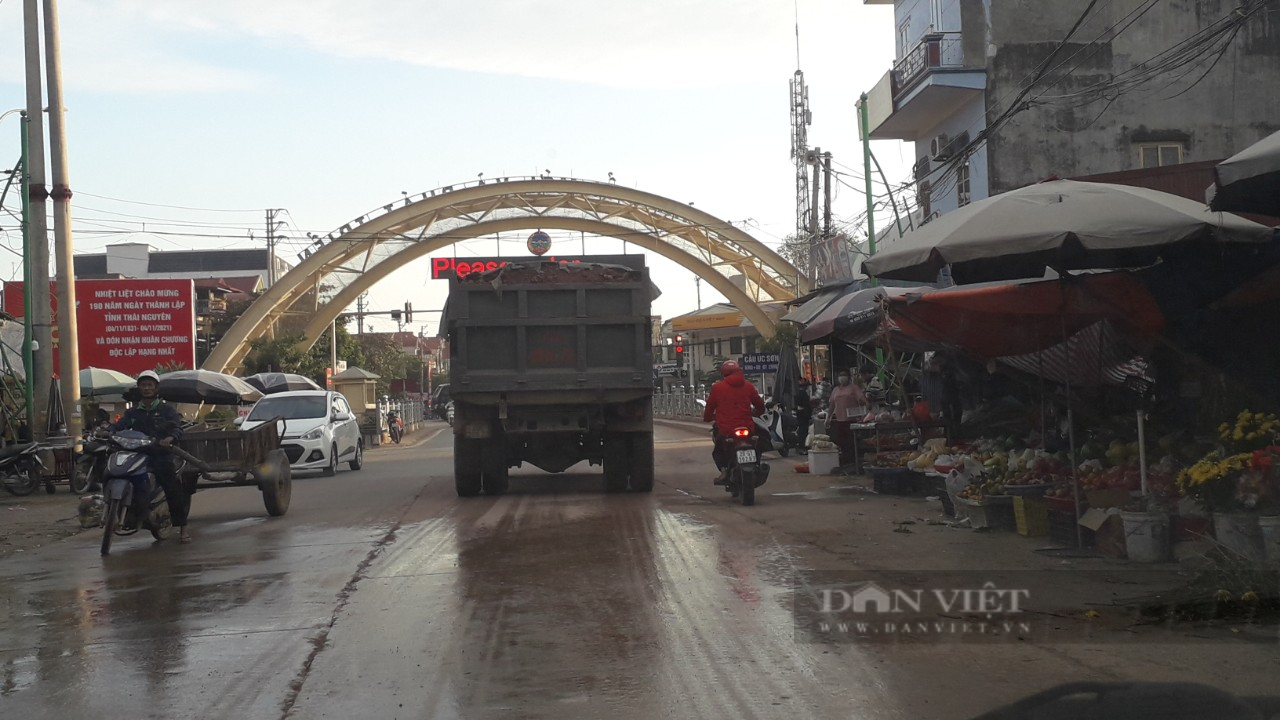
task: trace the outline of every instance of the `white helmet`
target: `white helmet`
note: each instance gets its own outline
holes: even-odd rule
[[[143,379],[150,379],[154,381],[158,384],[160,381],[159,375],[153,370],[145,370],[137,376],[136,382],[140,383]]]

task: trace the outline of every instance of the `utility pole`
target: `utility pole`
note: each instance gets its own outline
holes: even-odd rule
[[[697,306],[698,310],[702,310],[702,306],[700,293],[700,289],[701,277],[695,277],[697,296]]]
[[[57,5],[56,0],[44,0],[46,67],[49,97],[50,153],[53,187],[56,274],[58,279],[59,333],[59,370],[62,377],[62,393],[63,413],[69,437],[79,437],[81,427],[77,308],[70,207],[71,192],[68,170],[65,125],[65,110],[62,94],[62,80]]]
[[[867,205],[868,251],[869,256],[874,256],[876,251],[875,238],[874,207],[872,180],[870,172],[871,164],[868,111],[868,97],[864,92],[858,101],[859,119],[861,134],[863,143],[864,159],[865,190]],[[884,352],[882,348],[876,348],[877,373],[883,382],[885,377],[884,364]],[[878,286],[878,280],[871,278],[872,287]]]
[[[832,198],[831,185],[832,171],[831,167],[832,159],[832,154],[828,152],[822,156],[823,166],[824,217],[823,228],[823,238],[829,238],[832,233]]]
[[[364,331],[364,321],[365,302],[367,297],[367,293],[362,293],[357,299],[357,317],[358,335],[363,337]]]
[[[810,287],[816,287],[818,282],[817,271],[817,264],[818,255],[816,251],[819,234],[819,200],[821,161],[822,154],[820,148],[815,148],[812,153],[813,177],[811,202],[809,215],[810,221],[808,231],[809,235]]]
[[[267,288],[272,287],[276,280],[276,257],[275,248],[278,228],[288,225],[284,220],[276,220],[277,214],[283,210],[270,208],[265,211],[266,215],[266,236],[268,269],[267,270]]]
[[[35,365],[28,381],[33,384],[52,377],[53,372],[52,303],[49,273],[49,252],[46,199],[49,195],[46,185],[44,139],[44,108],[41,76],[39,0],[24,0],[24,23],[29,176],[30,282],[25,288],[25,293],[33,309],[32,316]],[[35,416],[30,419],[34,439],[43,440],[47,432],[48,409],[48,392],[34,392]]]
[[[25,379],[24,390],[26,437],[19,436],[19,440],[28,440],[33,437],[35,412],[33,385],[34,381],[33,330],[33,302],[31,274],[32,269],[31,256],[31,227],[29,193],[30,181],[27,114],[24,110],[21,114],[21,169],[20,186],[22,222],[24,287],[24,328],[23,361]]]

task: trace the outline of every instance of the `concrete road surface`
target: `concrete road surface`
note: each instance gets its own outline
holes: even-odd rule
[[[659,483],[652,495],[603,495],[598,467],[551,478],[534,469],[516,470],[508,496],[459,500],[452,489],[450,435],[444,433],[369,452],[363,471],[295,478],[292,506],[285,518],[267,518],[257,491],[242,488],[201,491],[193,499],[194,544],[152,543],[149,537],[118,539],[109,558],[99,557],[96,531],[0,563],[0,718],[963,718],[1051,682],[1109,677],[1121,663],[1100,653],[1093,668],[1084,652],[989,645],[907,649],[796,641],[791,592],[798,573],[844,562],[782,530],[842,506],[763,493],[757,508],[738,507],[710,483],[705,436],[666,426],[658,429]],[[1230,667],[1231,651],[1208,650],[1198,659],[1158,666],[1161,679],[1190,679],[1203,664],[1235,678],[1240,688],[1269,688],[1277,667],[1272,645]]]

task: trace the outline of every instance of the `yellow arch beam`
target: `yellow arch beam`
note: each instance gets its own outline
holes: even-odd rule
[[[455,233],[426,239],[397,253],[362,275],[316,312],[304,330],[304,339],[297,345],[300,350],[310,349],[338,315],[368,289],[402,266],[452,244],[495,233],[529,229],[531,225],[530,219],[514,218],[505,220],[485,222],[467,227],[464,234]],[[706,280],[740,310],[764,336],[771,336],[776,328],[774,321],[749,295],[709,265],[691,254],[651,237],[628,235],[627,242],[667,257]],[[609,236],[618,231],[617,227],[603,222],[577,218],[548,217],[541,220],[539,227]]]
[[[413,231],[423,229],[418,238],[426,237],[436,222],[463,222],[473,226],[487,221],[488,215],[505,210],[531,213],[517,218],[503,218],[522,227],[570,227],[553,221],[582,221],[609,228],[605,235],[624,234],[627,240],[669,257],[697,272],[730,299],[738,298],[740,291],[719,272],[699,272],[712,266],[667,240],[647,235],[621,224],[622,220],[651,228],[655,232],[675,237],[735,267],[775,299],[789,299],[808,290],[808,283],[790,263],[743,231],[693,207],[652,194],[612,184],[568,179],[532,179],[474,185],[429,196],[394,209],[392,203],[384,207],[388,212],[365,222],[363,215],[353,228],[344,224],[342,235],[315,251],[274,284],[236,322],[204,363],[204,367],[225,372],[238,366],[248,352],[248,343],[264,334],[274,321],[324,278],[337,272],[369,274],[390,261],[390,257],[355,270],[346,264],[389,240],[404,240]],[[762,331],[773,324],[748,297],[741,308]],[[594,218],[559,217],[548,213],[563,210],[598,215]],[[774,271],[776,278],[763,271],[764,266]],[[452,235],[464,230],[465,226],[453,228]],[[606,222],[616,216],[618,224]]]

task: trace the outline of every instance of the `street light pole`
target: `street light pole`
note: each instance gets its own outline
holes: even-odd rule
[[[44,0],[45,46],[49,98],[50,154],[53,186],[55,247],[59,313],[59,370],[62,377],[63,416],[67,424],[67,433],[72,437],[79,437],[81,426],[77,308],[71,225],[70,199],[72,195],[68,174],[58,19],[57,0]]]

